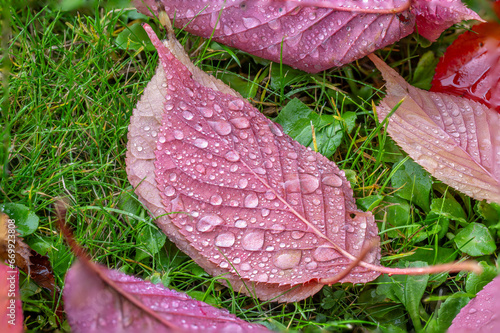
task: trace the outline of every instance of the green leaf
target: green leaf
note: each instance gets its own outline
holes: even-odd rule
[[[467,224],[467,217],[462,207],[455,199],[451,197],[445,198],[433,198],[431,205],[431,212],[435,213],[436,215],[441,216],[445,218],[457,221],[463,224]]]
[[[372,195],[357,199],[356,202],[359,207],[365,211],[374,209],[376,207],[381,203],[384,198],[382,195]]]
[[[282,65],[282,70],[279,64],[273,64],[271,71],[271,78],[270,87],[274,90],[278,91],[283,87],[289,86],[289,85],[302,79],[306,74],[302,71],[298,70],[286,65]]]
[[[323,155],[328,158],[332,156],[340,144],[344,134],[345,130],[352,130],[356,115],[351,112],[346,112],[341,120],[331,115],[319,115],[299,100],[295,98],[284,107],[274,121],[281,124],[286,133],[303,145],[314,149],[313,134],[311,124],[314,126],[318,150]]]
[[[472,273],[468,274],[466,281],[466,286],[465,288],[467,293],[476,295],[480,291],[490,282],[498,275],[498,271],[496,267],[491,265],[484,261],[480,261],[479,264],[483,270],[482,274],[478,274]]]
[[[391,183],[394,188],[400,188],[395,194],[400,197],[416,204],[421,207],[424,211],[428,212],[430,208],[430,193],[432,182],[430,175],[418,164],[411,160],[407,160],[394,174],[391,179]]]
[[[493,203],[489,204],[483,201],[479,202],[476,203],[475,209],[481,216],[484,220],[486,225],[489,226],[496,225],[500,223],[500,205]]]
[[[125,50],[137,50],[143,47],[148,51],[154,51],[155,49],[149,38],[147,34],[140,23],[135,23],[129,27],[127,27],[121,32],[117,36],[115,42],[118,47]]]
[[[445,332],[450,326],[452,321],[464,306],[468,303],[470,299],[468,297],[464,297],[465,293],[461,292],[458,292],[453,295],[445,300],[440,306],[437,312],[437,316],[433,317],[426,326],[425,331],[431,333],[438,333]]]
[[[20,237],[24,237],[31,234],[37,230],[39,223],[39,219],[37,215],[27,207],[23,204],[11,203],[0,204],[0,212],[3,212],[9,216],[9,219],[14,220],[16,227],[17,231],[20,235]]]
[[[417,331],[421,329],[420,312],[421,300],[426,288],[429,276],[427,275],[409,276],[403,275],[391,276],[394,282],[391,286],[394,294],[405,307]],[[428,265],[423,262],[414,262],[410,263],[401,260],[398,264],[404,267],[424,267]]]
[[[412,85],[425,90],[429,90],[431,86],[431,82],[433,78],[436,66],[439,60],[440,59],[436,58],[433,51],[428,51],[423,54],[420,58],[416,68],[413,75]]]
[[[481,224],[475,223],[470,223],[467,227],[463,228],[453,239],[458,248],[462,251],[472,256],[479,256],[492,254],[496,250],[496,246],[494,241],[487,227]]]
[[[408,236],[413,234],[419,228],[418,225],[408,226],[412,224],[409,202],[398,197],[385,196],[383,203],[385,205],[384,210],[376,214],[376,218],[382,220],[385,218],[386,223],[385,226],[385,230],[392,229],[387,231],[387,235],[391,238],[396,238],[401,236],[401,234]]]
[[[156,227],[151,226],[146,224],[141,230],[138,235],[137,239],[138,243],[143,245],[150,253],[152,255],[158,253],[165,243],[166,239],[166,235]]]

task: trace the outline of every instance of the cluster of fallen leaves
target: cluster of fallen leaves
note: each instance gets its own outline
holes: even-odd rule
[[[380,248],[371,245],[378,237],[373,215],[357,208],[348,182],[343,172],[330,160],[293,140],[236,92],[194,66],[170,30],[166,42],[160,42],[150,27],[144,26],[159,54],[160,64],[156,74],[148,85],[131,119],[127,157],[127,172],[137,194],[172,241],[211,275],[223,275],[234,289],[261,299],[285,302],[298,301],[316,293],[326,284],[341,282],[364,283],[375,279],[380,273],[399,274],[427,274],[434,271],[474,269],[475,265],[398,269],[379,266]],[[144,13],[162,16],[164,10],[178,27],[274,61],[281,61],[312,73],[348,63],[396,41],[416,30],[432,41],[447,27],[464,19],[481,19],[458,1],[286,1],[165,1],[161,3],[151,0],[137,5]],[[387,131],[404,150],[435,177],[471,197],[500,203],[500,122],[498,96],[498,34],[490,35],[499,25],[483,23],[458,39],[439,64],[431,92],[414,88],[378,57],[369,55],[386,80],[387,95],[376,109],[380,122],[387,122]],[[176,292],[92,263],[66,232],[71,246],[81,259],[68,273],[64,294],[65,308],[73,330],[84,332],[117,331],[217,331],[233,329],[244,331],[266,331],[266,327],[247,323],[230,314]],[[494,281],[458,316],[453,327],[467,328],[467,322],[481,317],[485,331],[499,326],[498,320],[489,313],[500,297]],[[28,274],[36,267],[38,257],[18,242],[19,267]]]

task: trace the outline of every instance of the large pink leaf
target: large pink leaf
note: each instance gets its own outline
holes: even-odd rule
[[[458,0],[431,0],[353,1],[313,0],[291,1],[251,1],[235,0],[231,1],[219,0],[206,2],[201,0],[184,1],[178,0],[136,0],[136,5],[141,12],[150,15],[164,9],[176,26],[197,35],[214,40],[264,58],[278,62],[282,59],[285,64],[313,73],[335,66],[342,66],[396,41],[412,33],[417,20],[419,33],[434,41],[447,27],[462,20],[473,19],[481,20],[477,14],[469,10]]]
[[[411,86],[390,67],[374,55],[369,55],[387,82],[387,95],[377,109],[378,116],[381,122],[401,100],[403,102],[389,119],[388,132],[408,154],[434,176],[447,184],[468,195],[480,200],[500,202],[500,114],[480,103],[468,99],[441,93],[424,91]]]
[[[66,313],[73,332],[91,333],[96,332],[208,332],[270,332],[264,326],[248,323],[231,314],[226,310],[217,309],[203,302],[195,300],[185,294],[165,288],[161,285],[157,285],[93,263],[89,261],[82,262],[78,261],[72,267],[67,274],[63,293]]]
[[[317,292],[328,280],[344,270],[348,264],[360,254],[365,241],[379,238],[373,216],[356,208],[349,182],[335,164],[321,155],[302,146],[283,133],[279,126],[274,124],[232,90],[192,66],[181,52],[182,48],[172,37],[165,43],[181,61],[176,58],[154,35],[152,39],[159,52],[161,63],[156,75],[149,84],[131,119],[127,157],[127,172],[136,192],[158,219],[158,224],[173,241],[212,275],[226,274],[234,289],[266,299],[271,299],[292,288],[297,287],[278,300],[289,301],[302,299]],[[367,256],[363,267],[357,267],[341,281],[357,283],[370,281],[380,274],[369,269],[378,263],[379,248],[373,248]],[[166,212],[182,212],[167,216]]]
[[[484,289],[479,292],[476,297],[467,304],[454,319],[447,333],[454,333],[481,332],[485,333],[490,332],[500,332],[500,317],[498,313],[500,306],[500,277],[496,277],[494,280],[484,287]]]

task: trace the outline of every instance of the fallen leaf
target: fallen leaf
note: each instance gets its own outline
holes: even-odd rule
[[[370,58],[381,72],[386,81],[387,95],[377,108],[378,119],[382,121],[397,107],[396,111],[390,116],[387,130],[394,140],[418,163],[439,180],[468,195],[479,200],[485,199],[490,202],[500,202],[500,115],[495,111],[478,102],[448,94],[424,91],[410,85],[390,67],[373,54]]]
[[[10,219],[6,214],[0,213],[0,258],[11,265],[18,267],[24,272],[36,283],[41,287],[45,288],[52,293],[57,290],[51,264],[49,258],[41,255],[29,247],[18,234],[15,229],[16,225],[14,219]]]
[[[483,290],[478,293],[477,296],[468,303],[453,320],[452,324],[448,330],[448,333],[484,332],[496,332],[500,331],[500,316],[498,316],[498,310],[500,306],[500,277],[496,277],[492,282],[485,286]]]
[[[231,46],[272,61],[284,63],[308,72],[315,73],[336,66],[347,64],[385,46],[389,45],[412,33],[417,22],[419,32],[427,38],[433,40],[452,24],[471,19],[481,20],[477,14],[467,8],[458,0],[442,0],[344,1],[327,0],[277,1],[245,1],[241,0],[229,1],[221,0],[208,2],[199,0],[189,2],[176,0],[135,0],[138,11],[147,15],[158,15],[163,9],[175,23],[176,27],[181,28],[191,33]]]
[[[0,332],[5,333],[13,333],[24,332],[23,318],[23,314],[19,290],[19,271],[14,267],[10,267],[1,263],[0,264]]]
[[[490,22],[473,26],[471,31],[467,31],[458,37],[453,44],[448,47],[445,53],[441,58],[436,68],[436,72],[433,79],[431,91],[448,93],[461,96],[481,102],[488,106],[500,112],[500,24],[495,22]]]
[[[230,88],[194,67],[171,31],[163,45],[149,26],[144,26],[159,53],[161,65],[146,89],[131,118],[127,156],[127,174],[139,197],[157,218],[157,223],[173,242],[211,275],[224,275],[235,290],[266,300],[271,299],[290,302],[303,299],[317,292],[323,285],[338,282],[364,283],[372,280],[382,272],[393,274],[428,274],[432,270],[463,269],[455,266],[402,269],[385,268],[379,265],[379,247],[370,246],[366,254],[366,245],[378,240],[377,229],[372,214],[357,210],[350,185],[343,173],[334,163],[284,134],[280,126],[272,122]]]
[[[261,325],[249,323],[238,318],[224,309],[218,309],[203,302],[195,300],[184,294],[125,274],[115,270],[111,270],[82,258],[71,267],[66,276],[63,294],[66,313],[73,332],[83,332],[87,333],[98,332],[222,332],[226,331],[245,332],[271,332]]]
[[[361,253],[364,242],[379,238],[373,216],[356,208],[349,182],[335,164],[309,148],[305,148],[283,133],[279,125],[273,123],[228,87],[193,66],[172,35],[167,41],[168,49],[154,36],[150,35],[159,52],[162,65],[148,86],[131,119],[127,157],[127,172],[139,198],[149,207],[163,231],[185,252],[212,275],[226,275],[234,289],[265,299],[272,299],[296,287],[278,300],[287,301],[302,299],[315,293],[324,286],[319,280],[334,277]],[[358,267],[342,281],[358,283],[372,280],[380,274],[364,267]],[[371,251],[365,259],[372,264],[378,264],[379,247]],[[172,55],[170,49],[181,60],[183,64]],[[182,212],[167,216],[165,212]]]

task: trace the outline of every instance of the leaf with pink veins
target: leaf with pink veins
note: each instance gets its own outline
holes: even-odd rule
[[[147,15],[158,15],[163,9],[178,27],[193,34],[237,48],[254,55],[277,62],[284,63],[308,72],[315,73],[336,66],[342,66],[397,41],[414,32],[416,19],[419,33],[431,40],[438,36],[448,27],[465,19],[474,19],[481,20],[477,14],[467,8],[459,1],[436,0],[430,1],[419,0],[363,1],[310,0],[290,1],[249,1],[237,0],[229,1],[221,0],[208,2],[199,0],[186,1],[174,0],[136,0],[135,3],[139,11]]]
[[[378,239],[377,228],[372,215],[357,209],[349,183],[336,165],[321,155],[297,143],[244,99],[221,82],[205,74],[191,64],[170,31],[166,44],[160,42],[147,24],[146,29],[159,53],[160,63],[157,73],[148,86],[131,119],[127,157],[127,173],[139,197],[158,219],[157,223],[176,244],[212,275],[224,275],[234,289],[260,298],[291,302],[305,298],[319,291],[323,285],[336,282],[336,277],[341,276],[341,282],[364,283],[372,280],[382,272],[394,274],[426,274],[430,268],[414,270],[400,270],[379,266],[380,247],[371,248],[364,256],[361,251],[366,244]],[[343,274],[361,255],[365,259],[347,275]],[[431,267],[440,271],[448,268]]]

